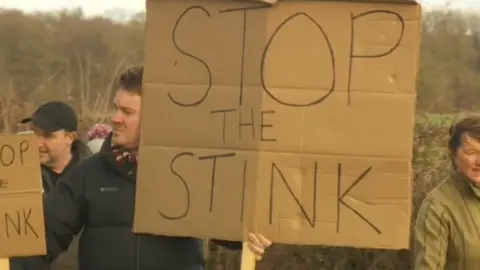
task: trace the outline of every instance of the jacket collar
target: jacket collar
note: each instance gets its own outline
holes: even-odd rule
[[[67,173],[75,164],[91,155],[91,152],[82,141],[79,140],[74,142],[71,149],[72,156],[69,162],[62,172],[60,173],[53,172],[49,167],[42,165],[41,164],[42,180],[44,185],[44,189],[48,192],[56,183],[58,179]]]
[[[452,179],[456,186],[460,187],[461,189],[465,190],[473,195],[479,199],[480,199],[480,187],[479,187],[473,183],[473,181],[463,174],[453,169],[450,173]]]
[[[124,164],[120,165],[116,160],[116,156],[112,147],[112,133],[111,131],[105,139],[101,148],[100,153],[105,159],[108,164],[112,168],[123,177],[127,179],[132,181],[136,181],[137,168],[136,164]]]

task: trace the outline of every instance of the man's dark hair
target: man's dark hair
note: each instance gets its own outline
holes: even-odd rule
[[[128,69],[121,74],[120,75],[117,80],[117,89],[120,88],[128,92],[133,93],[140,95],[142,94],[143,68],[144,70],[143,65],[138,65],[140,66],[135,66]]]
[[[449,137],[448,147],[452,154],[456,153],[460,146],[461,146],[464,135],[467,135],[476,140],[480,142],[480,116],[469,116],[464,118],[463,118],[455,123],[451,126],[449,131],[450,139]]]

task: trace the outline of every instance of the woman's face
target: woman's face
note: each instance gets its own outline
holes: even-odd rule
[[[462,136],[461,144],[454,155],[454,162],[458,171],[467,177],[472,181],[478,186],[480,187],[480,141],[476,140],[467,134]]]

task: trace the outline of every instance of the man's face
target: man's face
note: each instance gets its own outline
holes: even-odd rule
[[[140,122],[140,112],[141,96],[134,93],[130,93],[123,89],[118,89],[114,99],[114,104],[115,112],[111,119],[113,131],[112,142],[115,145],[121,146],[132,149],[137,148],[139,144]]]
[[[70,158],[71,150],[71,146],[74,140],[73,135],[69,133],[62,130],[54,132],[48,133],[45,132],[36,126],[32,126],[32,129],[37,136],[39,144],[39,155],[41,164],[54,169],[59,165],[66,163],[66,160]]]
[[[462,141],[460,146],[455,154],[454,158],[454,162],[456,166],[458,171],[467,177],[472,181],[478,186],[480,187],[480,142],[474,139],[467,134],[462,136]]]

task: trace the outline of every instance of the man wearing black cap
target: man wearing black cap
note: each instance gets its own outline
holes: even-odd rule
[[[75,112],[68,104],[58,101],[53,101],[44,104],[37,109],[32,116],[21,120],[22,124],[30,123],[30,128],[37,136],[39,140],[39,148],[40,160],[42,167],[47,173],[48,179],[43,179],[44,188],[45,194],[55,185],[59,177],[66,173],[72,165],[91,154],[85,144],[78,139],[77,130],[77,118]]]
[[[62,175],[69,171],[72,166],[81,160],[91,155],[89,148],[82,141],[78,139],[77,130],[77,117],[75,112],[68,104],[58,101],[53,101],[44,104],[37,109],[31,117],[24,118],[21,123],[30,125],[30,129],[37,135],[39,144],[39,152],[42,171],[42,176],[44,195],[47,196]],[[78,269],[78,245],[77,241],[73,241],[68,251],[60,255],[51,265],[51,270],[71,270]]]

